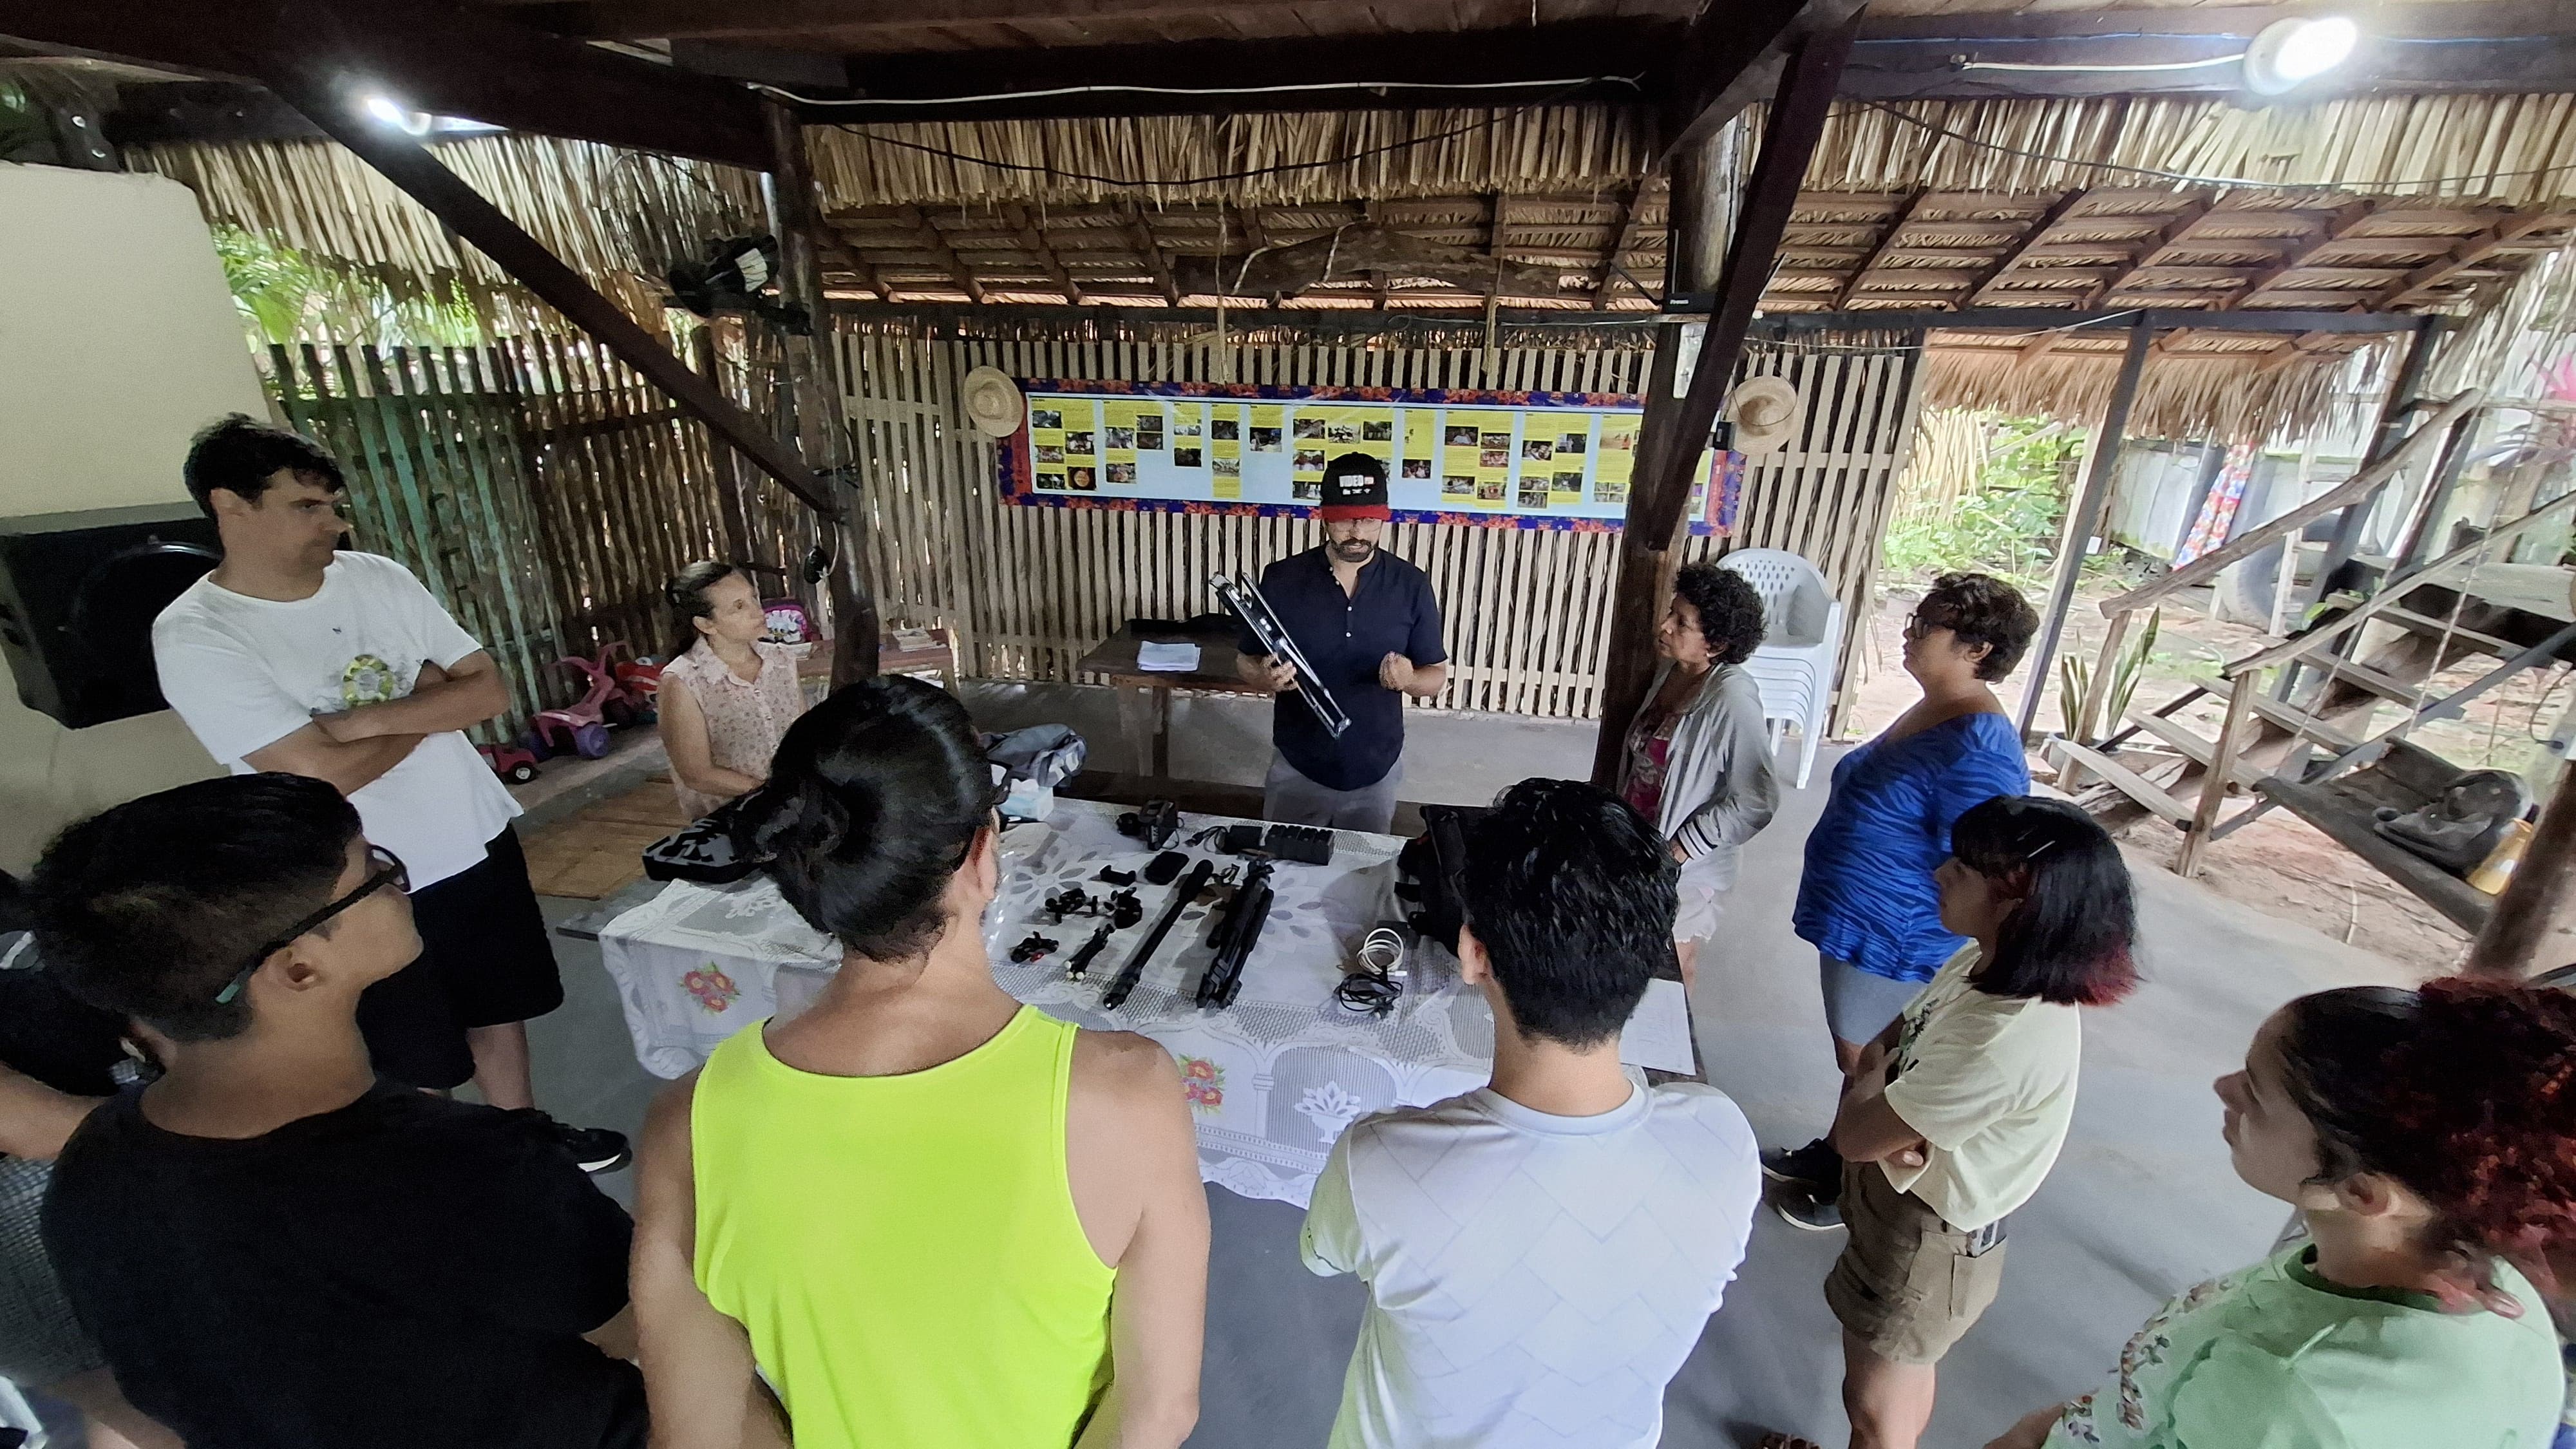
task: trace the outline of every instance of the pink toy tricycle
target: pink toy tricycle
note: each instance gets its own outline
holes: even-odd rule
[[[556,754],[569,751],[589,760],[603,757],[609,750],[608,722],[634,720],[651,709],[652,693],[631,671],[633,666],[620,666],[612,658],[617,651],[632,651],[624,641],[613,641],[600,648],[595,660],[574,656],[561,657],[556,664],[578,670],[590,680],[582,700],[562,709],[541,711],[534,717],[534,731],[539,741]]]

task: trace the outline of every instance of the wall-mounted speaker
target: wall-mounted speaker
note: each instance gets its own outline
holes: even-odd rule
[[[0,520],[0,643],[24,703],[69,727],[79,728],[165,709],[150,647],[151,624],[163,608],[221,560],[214,522],[188,503],[38,515]]]

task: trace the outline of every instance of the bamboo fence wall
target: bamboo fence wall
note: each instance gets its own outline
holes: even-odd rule
[[[1250,572],[1319,540],[1311,519],[1010,505],[996,497],[994,445],[964,426],[953,401],[965,371],[988,362],[1017,376],[1399,387],[1638,391],[1649,357],[1635,349],[1457,349],[1276,345],[1234,348],[1134,341],[929,341],[891,328],[846,325],[837,333],[868,521],[869,564],[888,622],[951,628],[967,675],[1073,682],[1080,657],[1130,617],[1185,618],[1212,608],[1204,583],[1211,572]],[[1430,707],[1595,718],[1609,604],[1618,577],[1616,533],[1397,523],[1388,529],[1387,548],[1426,570],[1443,605],[1452,660],[1448,687]],[[1747,369],[1790,376],[1808,404],[1803,435],[1791,448],[1753,460],[1734,539],[1692,539],[1688,559],[1748,546],[1784,547],[1814,560],[1843,600],[1854,633],[1864,621],[1893,488],[1921,397],[1920,347],[1757,350]]]
[[[306,346],[268,350],[267,379],[289,421],[333,451],[348,473],[357,548],[393,556],[415,572],[467,630],[486,644],[512,680],[513,707],[491,734],[516,738],[535,711],[578,699],[583,680],[557,660],[623,640],[639,654],[664,653],[671,641],[660,588],[680,566],[710,556],[780,564],[795,557],[809,540],[800,507],[770,484],[743,491],[701,426],[685,418],[640,377],[584,341],[539,332],[478,348]],[[765,593],[781,593],[780,578],[762,578]]]

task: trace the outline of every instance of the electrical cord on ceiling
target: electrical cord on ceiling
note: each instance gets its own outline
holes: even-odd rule
[[[1598,84],[1619,84],[1642,90],[1639,76],[1598,75],[1521,81],[1462,82],[1393,81],[1338,81],[1231,87],[1176,87],[1117,83],[1089,84],[965,96],[817,98],[760,83],[750,88],[802,105],[821,107],[927,107],[1021,101],[1098,94],[1128,94],[1209,98],[1346,91],[1385,91],[1468,92],[1529,89],[1540,86],[1578,88]]]
[[[1187,177],[1157,178],[1116,177],[1061,169],[1046,165],[1004,161],[873,133],[849,122],[831,122],[831,126],[869,142],[919,152],[970,165],[1110,186],[1139,188],[1191,186],[1322,169],[1456,138],[1545,108],[1602,79],[1624,79],[1634,85],[1636,78],[1603,77],[1582,79],[1559,91],[1504,112],[1431,135],[1404,139],[1339,156]]]
[[[1897,120],[1973,148],[2020,158],[2199,185],[2269,189],[2327,190],[2348,184],[2334,180],[2299,181],[2204,175],[2137,166],[2110,161],[2085,159],[2009,146],[1976,137],[1911,114],[1887,102],[1864,99],[1855,103],[1865,108],[1880,111]],[[2546,167],[2427,178],[2388,183],[2395,186],[2426,187],[2576,171],[2576,161]]]

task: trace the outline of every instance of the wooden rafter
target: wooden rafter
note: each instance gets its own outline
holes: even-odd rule
[[[1135,246],[1157,286],[1173,306],[1179,306],[1183,295],[1175,278],[1167,257],[1140,206],[1132,201],[1122,201],[1119,206],[1131,244]]]
[[[835,266],[853,276],[858,286],[887,301],[894,301],[893,292],[875,267],[864,258],[857,249],[851,246],[834,225],[824,221],[817,229],[818,247]]]
[[[2417,300],[2427,291],[2460,272],[2481,263],[2522,238],[2565,219],[2546,210],[2502,216],[2482,232],[2453,244],[2447,256],[2412,270],[2372,299],[2372,306],[2400,305]]]
[[[1004,214],[1021,246],[1031,253],[1039,266],[1070,303],[1081,304],[1085,299],[1083,289],[1072,277],[1045,238],[1038,224],[1026,206],[1014,203],[1005,207]]]
[[[2148,237],[2129,263],[2111,279],[2094,284],[2083,305],[2095,305],[2116,294],[2140,273],[2155,265],[2164,252],[2188,237],[2210,213],[2213,204],[2206,198],[2193,198],[2173,217]]]
[[[2318,253],[2342,240],[2372,215],[2372,204],[2365,200],[2355,200],[2338,209],[2332,216],[2313,226],[2303,239],[2294,239],[2278,261],[2243,281],[2212,305],[2214,310],[2224,310],[2256,296],[2281,278],[2309,263]]]
[[[1625,256],[1635,247],[1644,186],[1640,183],[1629,188],[1620,205],[1620,218],[1612,245],[1593,274],[1593,305],[1596,310],[1606,310],[1611,299],[1611,285],[1618,278]]]
[[[1835,295],[1832,310],[1848,310],[1852,301],[1863,286],[1871,270],[1899,244],[1900,236],[1929,193],[1927,188],[1917,188],[1897,208],[1887,228],[1867,254],[1859,261]]]
[[[354,109],[359,78],[424,111],[544,134],[705,159],[760,170],[769,165],[758,98],[745,87],[542,33],[487,9],[421,0],[301,0],[294,4],[229,5],[218,0],[13,0],[0,15],[0,31],[16,39],[195,72],[254,78],[271,86],[325,84],[328,104]]]
[[[2060,221],[2065,218],[2082,199],[2085,193],[2078,188],[2065,192],[2049,205],[2027,232],[2007,246],[2003,252],[1982,270],[1967,288],[1964,305],[1974,306],[1983,304],[2004,275],[2030,249],[2044,242]]]
[[[982,303],[985,299],[983,284],[926,214],[919,207],[907,205],[897,208],[897,217],[910,229],[921,244],[947,271],[973,302]]]

